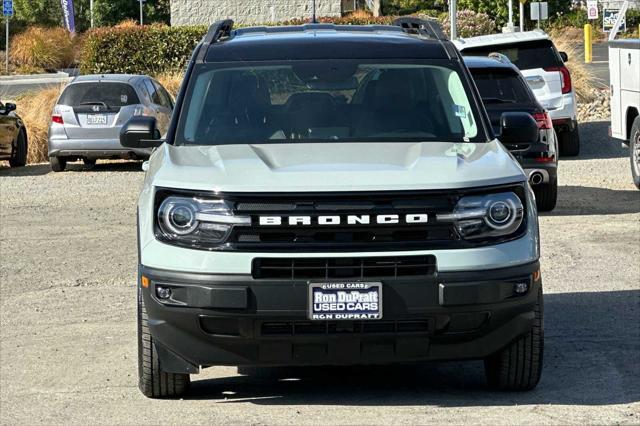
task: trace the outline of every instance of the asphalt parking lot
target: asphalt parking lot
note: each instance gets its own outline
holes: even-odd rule
[[[538,389],[524,394],[486,391],[481,362],[447,363],[373,368],[278,370],[259,378],[237,375],[235,367],[213,368],[196,377],[187,399],[176,401],[154,401],[144,398],[137,389],[135,318],[135,277],[136,271],[135,202],[143,177],[139,163],[101,163],[88,172],[79,163],[66,173],[51,173],[47,164],[12,170],[0,165],[0,417],[2,424],[159,424],[249,423],[254,424],[352,423],[401,424],[433,423],[552,424],[640,424],[640,192],[631,184],[628,151],[607,136],[607,122],[581,124],[583,147],[581,157],[561,160],[558,208],[541,217],[546,340],[544,373]]]

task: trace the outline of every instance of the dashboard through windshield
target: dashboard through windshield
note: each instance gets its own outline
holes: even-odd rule
[[[446,61],[439,64],[339,60],[331,61],[290,61],[282,63],[249,63],[199,64],[194,67],[178,124],[175,144],[205,145],[297,142],[438,141],[462,142],[487,141],[478,120],[477,111],[459,71]]]

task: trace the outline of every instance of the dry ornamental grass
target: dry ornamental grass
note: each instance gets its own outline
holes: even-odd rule
[[[30,71],[39,70],[57,69],[70,66],[75,60],[76,55],[75,42],[74,38],[63,28],[53,28],[31,27],[24,32],[18,35],[13,38],[10,56],[10,60],[15,64],[18,69],[23,68]]]
[[[31,164],[48,161],[48,149],[47,142],[48,128],[51,118],[51,113],[61,91],[64,86],[63,85],[27,94],[17,99],[17,112],[23,120],[27,129],[28,139],[28,151],[27,162]]]
[[[593,101],[596,96],[596,85],[597,79],[593,73],[585,66],[580,54],[575,47],[575,43],[572,43],[572,39],[557,31],[549,33],[558,51],[563,51],[567,53],[569,60],[566,65],[570,72],[573,88],[579,103],[587,103]]]

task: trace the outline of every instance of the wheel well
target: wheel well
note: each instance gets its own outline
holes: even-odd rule
[[[627,109],[626,118],[626,138],[627,140],[631,138],[631,131],[634,119],[639,115],[638,110],[634,107],[630,107]]]

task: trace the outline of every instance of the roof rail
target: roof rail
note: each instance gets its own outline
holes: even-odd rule
[[[225,20],[221,20],[214,23],[209,27],[208,31],[203,40],[204,43],[209,44],[214,43],[220,38],[225,36],[229,36],[232,29],[233,29],[234,21],[230,19]]]
[[[233,29],[234,21],[230,19],[221,20],[214,23],[210,26],[207,33],[204,37],[202,41],[202,45],[198,53],[197,61],[201,62],[205,59],[208,48],[211,44],[216,43],[220,39],[224,37],[228,37]]]
[[[430,18],[403,17],[395,19],[392,23],[392,25],[401,27],[406,32],[412,34],[416,34],[439,40],[447,40],[447,37],[444,33],[440,24],[437,20]]]

